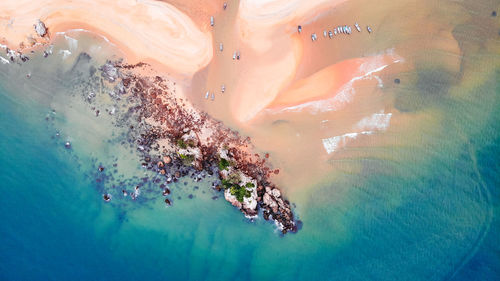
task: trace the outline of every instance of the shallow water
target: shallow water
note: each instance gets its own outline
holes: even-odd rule
[[[97,67],[114,54],[113,49],[99,38],[84,34],[73,34],[79,43],[65,60],[58,50],[71,48],[70,41],[61,36],[48,59],[36,54],[24,65],[0,64],[0,147],[1,155],[0,238],[0,279],[7,280],[250,280],[496,280],[500,275],[499,240],[500,156],[500,74],[497,38],[484,43],[489,52],[479,52],[466,40],[470,54],[463,60],[460,74],[449,75],[429,63],[397,76],[404,82],[379,90],[392,96],[382,103],[389,104],[394,116],[388,129],[372,138],[359,138],[334,154],[325,153],[319,138],[346,132],[335,130],[335,125],[324,125],[319,133],[305,126],[298,116],[284,115],[282,122],[263,122],[262,131],[253,134],[257,149],[273,152],[275,144],[266,142],[258,137],[272,131],[286,136],[297,133],[314,134],[317,144],[290,140],[289,146],[305,154],[312,145],[325,156],[320,160],[328,165],[326,177],[322,172],[316,183],[292,188],[284,186],[288,199],[296,204],[295,212],[305,225],[298,233],[280,237],[271,224],[260,219],[253,223],[246,221],[236,209],[222,199],[214,200],[209,180],[197,183],[188,180],[171,185],[173,206],[166,209],[157,184],[145,185],[142,196],[136,201],[119,197],[120,189],[109,185],[122,183],[130,191],[148,173],[141,168],[135,150],[127,145],[124,131],[104,109],[113,106],[113,98],[104,88],[95,94],[102,113],[98,118],[85,100],[90,89],[85,87],[91,65]],[[338,125],[347,130],[362,117],[373,113],[373,107],[363,113]],[[277,153],[275,164],[286,171],[288,158]],[[108,204],[101,199],[104,190],[112,192],[114,199]],[[79,53],[86,51],[92,58],[77,63]],[[96,171],[100,163],[106,168],[106,179]],[[331,117],[349,117],[355,109]],[[472,24],[455,29],[457,33],[465,32]],[[383,80],[392,81],[395,75],[390,71]],[[72,148],[67,150],[63,144],[69,140]],[[112,163],[119,163],[114,174]]]

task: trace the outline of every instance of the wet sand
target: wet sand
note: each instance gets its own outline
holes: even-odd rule
[[[80,1],[68,4],[64,1],[50,1],[3,1],[0,5],[2,16],[0,23],[3,38],[0,38],[2,44],[6,44],[13,49],[18,49],[19,44],[29,47],[35,40],[41,43],[49,41],[36,35],[33,26],[37,19],[41,19],[49,29],[49,36],[53,36],[58,32],[63,32],[73,29],[85,29],[104,36],[126,54],[127,62],[132,63],[142,62],[153,63],[158,67],[163,67],[174,75],[190,75],[209,63],[212,57],[211,40],[210,33],[200,30],[190,18],[172,5],[155,1],[120,1],[116,2],[102,1]]]

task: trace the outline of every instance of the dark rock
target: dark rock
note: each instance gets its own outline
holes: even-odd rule
[[[102,77],[110,82],[113,82],[120,77],[119,72],[117,68],[110,62],[108,60],[108,62],[99,68],[100,71],[101,69],[101,75]]]
[[[104,194],[103,197],[104,201],[109,202],[111,199],[111,195],[107,194]]]

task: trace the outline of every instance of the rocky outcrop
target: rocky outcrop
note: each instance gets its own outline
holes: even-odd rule
[[[236,167],[239,163],[229,155],[230,153],[225,149],[221,149],[219,157],[229,164],[219,164],[219,175],[222,180],[222,184],[225,188],[224,195],[225,199],[233,205],[241,210],[247,218],[253,218],[257,217],[259,208],[263,210],[264,219],[274,221],[279,230],[284,234],[290,231],[296,232],[297,228],[289,202],[282,197],[279,189],[269,183],[265,188],[264,186],[267,181],[266,176],[259,181],[257,178],[253,178],[243,172]],[[240,193],[243,187],[245,196],[239,198],[235,193]]]
[[[250,178],[233,167],[228,167],[219,171],[219,175],[223,182],[224,189],[224,198],[234,206],[241,210],[245,217],[252,219],[256,218],[258,215],[258,202],[256,184],[256,180]],[[239,180],[236,183],[234,180],[235,178]]]
[[[124,65],[119,62],[108,62],[100,67],[101,76],[110,83],[121,85],[123,90],[119,98],[126,98],[128,103],[135,105],[125,114],[140,122],[133,126],[124,121],[124,126],[130,126],[130,141],[142,156],[144,161],[141,166],[165,177],[167,184],[177,181],[180,177],[191,176],[196,182],[208,176],[213,180],[212,185],[215,191],[223,192],[225,199],[250,219],[257,218],[261,210],[265,219],[273,221],[282,233],[295,232],[298,228],[289,202],[283,198],[282,192],[271,183],[271,177],[280,172],[270,168],[266,161],[257,154],[252,154],[250,139],[241,137],[238,132],[233,131],[220,122],[186,104],[183,100],[172,93],[175,84],[159,76],[151,77],[138,76],[128,70],[144,65]],[[171,195],[162,188],[162,196]],[[140,194],[130,194],[134,200]]]
[[[108,61],[108,62],[100,67],[102,77],[108,81],[109,82],[115,82],[119,77],[119,72],[118,70],[112,62]]]
[[[280,190],[273,186],[268,186],[264,188],[263,186],[259,186],[257,190],[259,197],[263,199],[260,203],[263,210],[263,214],[265,219],[272,219],[280,230],[284,233],[286,233],[289,231],[296,232],[297,228],[291,208],[289,202],[283,198],[282,198]]]
[[[35,24],[34,23],[34,28],[38,36],[43,37],[45,37],[47,34],[47,29],[44,23],[43,23],[39,18]]]

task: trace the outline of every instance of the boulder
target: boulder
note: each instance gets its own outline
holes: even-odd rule
[[[277,204],[271,197],[268,193],[265,193],[263,197],[263,203],[270,207],[270,208],[277,207]]]
[[[118,70],[112,63],[108,61],[107,63],[100,67],[102,77],[110,82],[114,82],[119,76],[119,74]]]
[[[166,164],[172,163],[171,162],[172,160],[170,156],[165,156],[164,155],[163,160],[165,163]]]
[[[34,26],[36,32],[40,37],[44,37],[47,33],[47,29],[44,23],[39,19],[38,19]]]
[[[277,189],[273,189],[271,192],[271,193],[275,198],[279,198],[281,195],[280,191]]]

